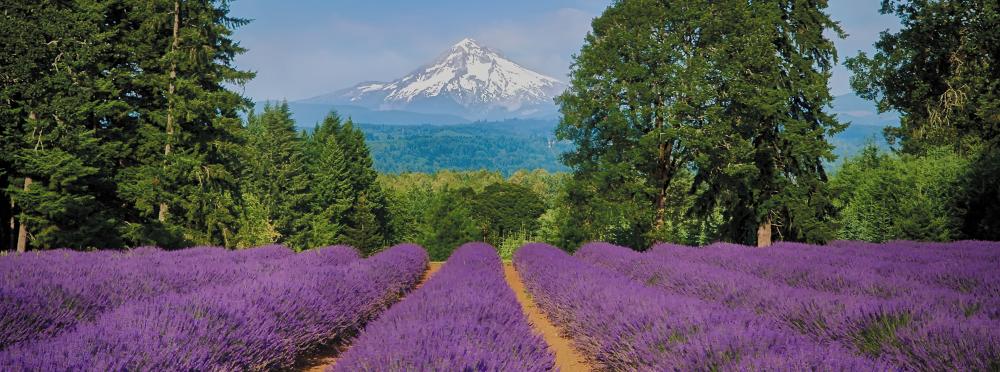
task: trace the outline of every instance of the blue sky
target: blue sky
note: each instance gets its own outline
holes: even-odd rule
[[[471,37],[490,47],[501,50],[509,58],[527,67],[563,80],[568,72],[572,55],[578,51],[593,19],[611,3],[607,0],[518,0],[484,1],[455,0],[387,1],[308,0],[304,1],[236,0],[231,4],[232,16],[254,19],[251,24],[236,31],[235,38],[250,51],[236,59],[238,67],[258,72],[257,78],[245,87],[245,94],[256,100],[285,98],[291,100],[311,97],[370,80],[390,80],[402,76],[433,59],[463,38]],[[896,17],[878,15],[879,0],[830,0],[830,12],[850,36],[846,39],[836,40],[841,60],[861,50],[869,50],[882,30],[899,28]],[[838,66],[830,83],[834,95],[849,93],[849,71]]]

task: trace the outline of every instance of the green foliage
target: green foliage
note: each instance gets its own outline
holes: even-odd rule
[[[863,52],[847,61],[847,66],[853,71],[852,86],[862,97],[876,101],[880,110],[895,110],[901,113],[900,127],[886,129],[887,138],[904,152],[918,153],[943,145],[953,146],[963,153],[984,141],[995,143],[1000,135],[1000,71],[996,67],[1000,60],[996,46],[1000,41],[1000,6],[994,0],[960,0],[926,1],[882,0],[881,13],[898,15],[903,26],[898,32],[884,32],[875,46],[877,51],[870,56]]]
[[[990,147],[982,150],[970,160],[969,167],[964,172],[960,179],[961,188],[957,197],[964,237],[996,241],[1000,240],[1000,147]]]
[[[826,83],[835,60],[835,49],[824,33],[841,31],[824,11],[825,3],[749,2],[742,0],[673,3],[645,0],[615,2],[596,20],[573,66],[571,88],[558,99],[564,117],[557,130],[559,138],[573,141],[577,148],[563,158],[574,171],[574,181],[566,194],[569,220],[560,240],[562,246],[573,246],[584,240],[604,239],[641,249],[656,240],[687,241],[719,238],[744,243],[756,242],[758,227],[775,231],[780,239],[818,242],[832,237],[831,218],[834,212],[823,163],[834,159],[829,138],[844,127],[823,110],[832,100]],[[697,224],[687,220],[690,215],[702,218]]]
[[[527,231],[536,231],[538,227],[538,218],[544,213],[545,205],[540,196],[527,187],[511,183],[495,183],[486,187],[483,191],[476,194],[470,202],[473,215],[478,224],[482,240],[498,247],[503,241],[504,237],[511,236],[516,233]]]
[[[852,86],[860,96],[877,101],[880,111],[895,110],[901,113],[901,125],[885,130],[889,140],[901,153],[935,158],[941,146],[953,148],[961,158],[959,162],[965,166],[957,193],[944,195],[946,201],[956,197],[963,238],[1000,239],[1000,226],[996,217],[1000,215],[1000,171],[1000,74],[1000,53],[996,47],[1000,42],[1000,8],[995,1],[983,0],[909,1],[883,0],[881,13],[899,16],[903,26],[898,32],[884,32],[875,46],[877,51],[871,56],[861,53],[847,61],[847,66],[854,71]],[[913,222],[931,225],[931,229],[943,229],[944,222],[933,219]],[[948,234],[938,238],[954,237],[952,220],[947,222]],[[917,209],[913,213],[929,212]]]
[[[445,261],[454,250],[464,243],[477,240],[481,236],[467,204],[468,198],[472,195],[470,188],[460,190],[445,190],[435,195],[424,215],[419,243],[425,247],[432,261]]]
[[[100,125],[120,106],[115,100],[113,65],[106,65],[113,35],[105,31],[102,22],[106,4],[89,1],[71,2],[5,2],[0,20],[0,117],[3,123],[0,130],[0,204],[4,205],[0,233],[0,249],[13,248],[18,238],[16,231],[23,228],[26,233],[21,243],[30,248],[121,246],[122,223],[117,220],[120,202],[114,192],[113,166],[121,161],[120,138],[109,138],[109,131]]]
[[[730,1],[721,3],[716,14],[720,27],[719,40],[710,51],[709,59],[721,62],[708,78],[720,87],[713,96],[723,98],[716,105],[719,113],[705,130],[717,134],[707,136],[697,149],[695,185],[706,187],[700,195],[697,211],[702,214],[713,213],[714,207],[721,208],[723,220],[720,230],[722,239],[745,243],[755,243],[759,227],[783,240],[821,242],[832,238],[834,209],[823,162],[833,160],[832,146],[827,139],[845,127],[824,110],[832,100],[827,86],[830,70],[836,61],[836,52],[825,32],[841,33],[839,28],[824,11],[826,3],[794,4],[785,1],[765,2]]]
[[[238,137],[242,124],[239,113],[249,111],[250,101],[229,88],[247,81],[255,75],[232,67],[235,56],[245,51],[231,39],[232,28],[244,25],[248,21],[229,17],[226,3],[159,0],[155,1],[133,1],[111,5],[116,11],[104,13],[111,18],[105,21],[120,38],[114,45],[117,50],[107,58],[123,59],[119,78],[114,81],[121,85],[121,100],[129,104],[114,122],[130,131],[125,136],[130,153],[129,165],[118,174],[119,194],[135,211],[132,222],[148,228],[136,230],[142,234],[128,236],[133,241],[149,240],[148,227],[162,227],[155,235],[172,234],[179,244],[227,244],[236,216],[235,200],[232,196],[237,190],[236,162],[239,154]]]
[[[296,247],[303,248],[321,247],[341,242],[341,237],[345,223],[345,216],[353,201],[353,192],[348,172],[349,167],[344,149],[335,134],[341,126],[340,118],[334,113],[330,113],[311,135],[307,135],[304,151],[306,155],[305,165],[310,180],[305,195],[306,207],[299,219],[300,231],[288,243]]]
[[[483,171],[459,172],[445,170],[433,174],[411,173],[396,175],[381,175],[380,180],[389,201],[392,228],[398,241],[409,241],[423,245],[440,257],[445,257],[462,243],[469,241],[486,240],[502,252],[511,253],[525,242],[541,240],[541,216],[559,205],[558,194],[566,175],[549,173],[543,170],[519,171],[505,179],[500,173]]]
[[[340,126],[335,126],[330,130],[343,150],[344,159],[347,163],[346,172],[349,188],[353,197],[352,203],[356,208],[360,203],[360,196],[365,195],[367,212],[373,214],[378,226],[378,231],[369,231],[368,227],[359,225],[363,219],[355,219],[346,226],[350,229],[365,229],[365,234],[373,234],[368,241],[388,242],[394,233],[391,229],[389,210],[386,197],[378,181],[378,175],[374,168],[373,161],[361,130],[349,119]],[[372,252],[376,248],[370,248]]]
[[[831,181],[831,186],[839,192],[836,204],[840,210],[838,238],[879,242],[894,240],[912,240],[945,241],[960,237],[960,219],[955,207],[959,201],[955,199],[960,193],[960,179],[969,163],[948,148],[937,148],[922,156],[898,156],[882,153],[875,146],[869,146],[859,156],[847,160]]]
[[[252,193],[244,193],[241,201],[242,209],[239,214],[237,233],[233,240],[234,246],[238,248],[248,248],[272,243],[278,241],[281,235],[274,226],[271,217],[271,212],[265,204],[261,202],[259,198]]]
[[[301,241],[302,229],[299,218],[305,211],[305,201],[309,185],[304,149],[304,142],[297,131],[287,104],[282,103],[276,106],[267,106],[260,115],[248,114],[247,126],[244,132],[245,145],[241,154],[242,166],[240,181],[241,192],[245,195],[252,195],[251,203],[255,198],[261,205],[258,210],[267,211],[268,215],[253,224],[273,226],[278,236],[287,237],[289,241],[297,243]]]
[[[382,227],[377,220],[375,215],[371,209],[371,205],[364,193],[357,197],[356,203],[348,215],[346,222],[347,227],[343,233],[342,241],[356,248],[365,256],[369,256],[379,251],[384,246],[385,240],[382,234]]]

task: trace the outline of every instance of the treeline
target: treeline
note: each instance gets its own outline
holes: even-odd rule
[[[388,198],[391,218],[390,225],[396,239],[418,243],[427,248],[432,260],[444,260],[455,248],[468,241],[485,241],[497,248],[503,258],[509,259],[515,249],[530,241],[551,241],[557,226],[550,212],[558,207],[560,193],[567,175],[563,173],[550,173],[544,170],[518,171],[505,178],[499,171],[455,171],[443,170],[433,173],[409,173],[380,176],[381,184]]]
[[[871,149],[847,163],[833,182],[823,165],[835,160],[830,138],[848,126],[828,112],[831,99],[827,82],[838,55],[829,37],[844,33],[825,11],[826,2],[752,1],[743,0],[676,2],[633,0],[615,2],[595,20],[571,71],[571,88],[558,99],[563,116],[556,135],[577,145],[563,160],[573,169],[561,213],[565,225],[556,243],[569,248],[590,240],[606,240],[641,249],[657,241],[696,243],[709,239],[767,246],[773,239],[812,242],[841,238],[875,240],[906,238],[928,240],[967,238],[1000,239],[1000,170],[997,57],[998,9],[982,1],[900,2],[885,0],[881,11],[902,17],[904,28],[896,33],[884,33],[875,56],[858,55],[847,62],[854,71],[853,86],[863,97],[876,100],[881,111],[896,110],[902,114],[901,126],[886,131],[896,153],[887,156]]]

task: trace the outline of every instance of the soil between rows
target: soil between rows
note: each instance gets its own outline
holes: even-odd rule
[[[537,334],[540,334],[548,345],[555,358],[555,365],[561,371],[589,371],[594,370],[584,357],[572,346],[572,342],[567,338],[560,335],[559,329],[540,311],[529,295],[519,275],[511,262],[504,262],[503,267],[505,278],[508,284],[514,292],[522,310]],[[321,353],[309,359],[307,364],[300,370],[310,372],[322,372],[335,364],[339,356],[350,347],[351,341]],[[417,290],[435,273],[441,268],[444,262],[430,262],[429,268],[419,282],[411,292]],[[406,300],[404,295],[399,301]]]
[[[504,262],[504,273],[509,286],[513,289],[525,315],[537,333],[541,334],[555,358],[555,365],[561,371],[590,371],[594,369],[587,361],[585,357],[574,348],[571,341],[560,334],[559,330],[540,310],[529,295],[519,275],[511,262]]]

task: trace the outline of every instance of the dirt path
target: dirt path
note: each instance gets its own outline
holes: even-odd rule
[[[336,363],[337,359],[349,346],[355,340],[352,340],[341,345],[321,351],[316,356],[308,358],[306,364],[299,370],[310,372],[322,372]],[[410,292],[416,291],[435,273],[441,268],[444,262],[430,262],[428,269],[415,287]],[[405,296],[396,302],[405,300]]]
[[[550,347],[550,351],[554,354],[556,367],[561,371],[573,372],[580,371],[589,371],[593,370],[584,357],[573,346],[569,339],[561,336],[558,330],[538,308],[527,292],[523,283],[511,262],[504,262],[504,273],[508,283],[514,291],[529,321],[537,332],[541,334]]]

